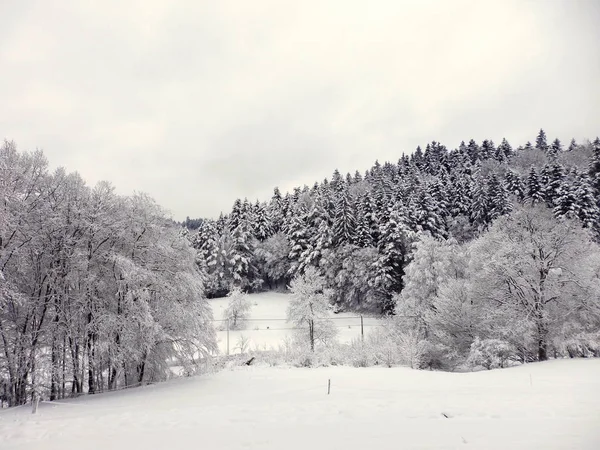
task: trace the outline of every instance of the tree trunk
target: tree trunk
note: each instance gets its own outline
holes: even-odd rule
[[[94,340],[94,336],[93,332],[89,329],[87,336],[87,342],[88,364],[88,393],[93,395],[96,391],[95,374],[95,357]],[[87,318],[88,330],[90,326],[92,321],[92,313],[90,312]]]
[[[51,359],[51,382],[50,397],[50,401],[56,400],[58,396],[59,387],[58,366],[58,351],[56,339],[55,337],[52,342]]]

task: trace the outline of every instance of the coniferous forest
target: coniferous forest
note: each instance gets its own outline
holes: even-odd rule
[[[408,155],[402,154],[397,162],[376,163],[365,172],[342,174],[336,170],[331,178],[284,193],[275,187],[272,198],[265,202],[236,199],[231,211],[215,220],[203,219],[197,229],[185,231],[197,252],[197,262],[204,276],[207,296],[224,296],[234,285],[249,292],[286,288],[290,281],[312,267],[323,277],[336,309],[393,316],[403,330],[413,330],[415,340],[427,342],[423,366],[447,367],[468,357],[477,346],[480,359],[491,352],[495,359],[512,358],[522,361],[544,360],[558,354],[572,356],[600,355],[600,252],[597,244],[600,236],[600,139],[580,145],[574,139],[567,144],[549,139],[541,129],[534,141],[514,148],[505,138],[497,145],[491,140],[463,142],[454,150],[434,141]]]
[[[270,201],[235,200],[232,210],[216,219],[189,219],[178,225],[147,195],[120,196],[108,182],[88,187],[78,174],[59,169],[52,173],[42,152],[20,152],[11,141],[0,146],[0,395],[3,403],[19,406],[39,394],[53,400],[86,392],[93,393],[163,379],[174,364],[191,373],[200,359],[216,352],[213,316],[205,297],[290,288],[320,302],[325,301],[337,310],[382,316],[386,329],[359,349],[370,362],[378,359],[382,349],[392,341],[415,356],[413,367],[451,369],[465,363],[489,368],[556,357],[600,356],[600,140],[564,144],[540,131],[533,143],[514,147],[507,141],[462,142],[456,150],[434,141],[393,162],[375,163],[368,171],[344,174],[334,170],[333,177],[283,193],[276,187]],[[315,316],[311,320],[310,352],[319,351],[320,342],[315,343]],[[306,305],[298,304],[295,309],[306,315]]]

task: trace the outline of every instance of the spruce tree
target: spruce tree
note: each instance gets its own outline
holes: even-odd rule
[[[564,182],[560,189],[561,195],[556,199],[553,211],[556,218],[565,218],[573,219],[578,216],[578,208],[576,188],[570,182]]]
[[[577,174],[573,187],[577,206],[577,217],[581,220],[583,227],[592,229],[597,227],[600,216],[600,212],[589,177],[584,174]]]
[[[309,247],[310,243],[307,229],[306,218],[294,213],[291,217],[290,226],[288,232],[289,239],[291,248],[288,257],[291,262],[290,270],[289,270],[288,275],[295,276],[299,271],[302,256]]]
[[[229,214],[228,221],[227,225],[230,230],[235,230],[240,224],[243,220],[245,215],[244,207],[242,202],[239,198],[235,200],[231,213]]]
[[[488,197],[486,182],[484,178],[479,178],[474,181],[472,189],[472,200],[469,218],[474,227],[480,230],[484,230],[490,222],[490,201]]]
[[[588,171],[590,179],[590,182],[595,191],[596,197],[600,202],[600,143],[598,143],[593,145],[592,151],[592,155]]]
[[[531,201],[532,204],[541,203],[544,199],[543,191],[536,171],[534,166],[532,166],[529,173],[527,181],[527,199]]]
[[[577,148],[577,144],[575,139],[573,138],[571,141],[567,150],[568,151],[570,152],[576,149]]]
[[[511,169],[508,169],[505,175],[504,181],[507,192],[512,195],[515,195],[519,201],[523,201],[525,197],[526,192],[525,184],[517,173]]]
[[[502,162],[512,157],[513,153],[513,150],[511,146],[505,138],[504,137],[501,143],[496,150],[495,157],[495,159]]]
[[[563,184],[565,178],[564,169],[562,165],[557,162],[555,162],[550,169],[548,183],[545,190],[544,194],[548,207],[554,207],[556,199],[561,195],[561,188]]]
[[[472,139],[471,139],[467,147],[467,152],[471,161],[471,163],[475,164],[481,158],[479,145]]]
[[[398,293],[402,290],[403,284],[402,278],[404,274],[404,269],[411,244],[414,239],[413,234],[404,224],[397,208],[394,207],[386,224],[381,230],[381,237],[378,248],[379,256],[374,265],[375,277],[371,280],[372,286],[380,293],[381,299],[380,307],[383,314],[392,314],[395,306],[392,300],[392,293]]]
[[[482,143],[482,145],[480,151],[481,159],[484,160],[490,159],[496,156],[496,149],[494,144],[493,141],[485,139]]]
[[[540,130],[537,137],[536,138],[536,143],[535,148],[544,151],[542,152],[547,152],[548,150],[548,146],[547,141],[546,134],[543,129],[540,129]]]
[[[269,211],[266,205],[262,203],[257,203],[255,210],[255,215],[253,223],[253,228],[254,236],[261,242],[265,240],[270,237],[273,233],[272,223],[269,215]]]
[[[445,221],[441,214],[439,206],[428,191],[422,191],[419,196],[417,202],[417,226],[420,230],[430,232],[432,236],[439,238],[443,238],[447,236],[447,233]]]
[[[510,202],[507,191],[503,184],[499,181],[495,174],[492,174],[488,181],[488,195],[490,208],[489,211],[489,219],[492,221],[512,211],[512,205]]]
[[[354,243],[356,228],[356,220],[354,206],[351,198],[348,189],[342,189],[338,198],[333,221],[333,232],[334,244],[337,246]]]

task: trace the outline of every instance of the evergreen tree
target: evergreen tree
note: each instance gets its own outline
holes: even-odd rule
[[[502,162],[512,157],[513,153],[513,150],[511,146],[505,138],[504,137],[501,143],[496,150],[495,159]]]
[[[356,220],[353,202],[347,189],[343,189],[339,194],[333,221],[333,236],[335,245],[338,246],[354,243],[355,239],[356,225]]]
[[[252,280],[252,270],[254,269],[251,264],[254,247],[252,241],[250,225],[242,221],[232,232],[232,243],[230,257],[231,272],[235,285],[243,288],[249,285]]]
[[[472,190],[472,201],[470,211],[470,220],[474,227],[480,230],[484,230],[490,222],[490,202],[486,187],[486,181],[482,178],[480,178],[476,180],[475,179]]]
[[[419,230],[428,231],[433,236],[442,238],[448,236],[444,219],[440,213],[440,209],[428,191],[422,191],[418,198],[417,205],[417,226]]]
[[[512,205],[509,200],[508,193],[502,182],[501,184],[494,173],[488,180],[488,197],[490,202],[489,219],[492,221],[503,215],[510,213],[512,210]]]
[[[527,181],[527,199],[531,201],[532,204],[541,203],[544,199],[543,190],[538,177],[535,167],[532,166],[529,173]]]
[[[368,203],[368,198],[365,202],[365,196],[364,196],[358,200],[356,204],[356,223],[355,244],[362,248],[370,247],[374,244],[371,232],[371,227],[369,222],[368,213],[366,210]]]
[[[546,152],[548,151],[548,146],[547,141],[546,134],[543,129],[540,129],[540,130],[536,139],[536,143],[535,148],[543,151]]]
[[[291,262],[289,273],[290,276],[294,276],[300,272],[301,258],[309,248],[310,243],[308,233],[305,217],[298,215],[291,216],[290,226],[288,232],[291,250],[288,256]]]
[[[600,211],[595,198],[593,188],[588,177],[584,174],[577,174],[573,187],[577,206],[577,217],[581,220],[583,227],[592,229],[598,226],[600,215]]]
[[[406,263],[411,243],[414,239],[413,234],[404,224],[397,208],[393,208],[388,221],[381,229],[381,238],[379,244],[379,257],[374,265],[374,269],[376,274],[374,278],[371,282],[373,287],[380,292],[381,300],[381,312],[385,314],[392,314],[395,306],[392,297],[393,293],[399,293],[403,287],[403,283],[402,278],[404,274],[404,267]]]
[[[279,188],[275,187],[268,210],[268,215],[271,220],[271,226],[273,234],[280,232],[282,227],[284,217],[283,206],[283,200]]]
[[[231,213],[229,215],[227,225],[230,230],[235,230],[245,218],[245,208],[240,198],[235,200]]]
[[[557,138],[552,142],[551,146],[553,150],[555,153],[559,153],[563,151],[563,147],[561,141]]]
[[[301,273],[309,266],[318,268],[323,257],[326,251],[333,247],[333,239],[332,232],[327,222],[328,221],[321,221],[315,234],[309,238],[309,242],[299,258],[299,263],[297,269],[297,273]]]
[[[572,219],[578,216],[578,209],[576,189],[571,183],[564,182],[560,189],[561,194],[556,200],[553,211],[556,218],[567,218]]]
[[[496,149],[494,144],[493,141],[489,140],[483,140],[480,153],[482,161],[483,160],[490,159],[496,156]]]
[[[216,222],[216,229],[218,233],[223,233],[227,226],[228,220],[228,216],[223,214],[224,213],[220,213],[219,217]]]
[[[273,235],[273,230],[271,225],[271,221],[269,216],[269,212],[265,204],[257,203],[255,210],[256,211],[253,223],[253,228],[254,236],[261,242]]]
[[[548,207],[554,207],[556,199],[561,195],[561,188],[563,184],[565,178],[564,169],[562,165],[557,162],[555,162],[552,166],[549,171],[548,178],[548,182],[545,189],[544,194]]]
[[[511,169],[508,169],[505,175],[505,186],[508,193],[516,196],[519,201],[523,201],[525,197],[526,191],[525,184],[517,173]]]
[[[590,182],[596,194],[596,198],[600,201],[600,143],[593,145],[592,151],[592,155],[588,171],[590,179]]]
[[[466,178],[467,177],[454,177],[451,187],[448,189],[449,199],[449,210],[451,216],[469,215],[470,205],[471,201],[470,196],[470,187]]]
[[[570,152],[576,149],[577,148],[577,144],[575,139],[573,138],[571,141],[569,146],[567,150]]]
[[[424,157],[423,152],[420,146],[417,146],[417,147],[415,151],[411,156],[411,161],[413,165],[414,165],[420,170],[423,168],[424,164]]]
[[[467,155],[468,153],[470,159],[473,164],[480,160],[480,158],[481,158],[479,145],[472,139],[471,139],[467,147]]]

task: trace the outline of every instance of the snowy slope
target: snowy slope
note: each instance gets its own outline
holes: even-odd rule
[[[249,295],[252,306],[250,317],[241,330],[230,330],[229,334],[230,348],[230,353],[240,353],[236,346],[241,336],[249,340],[249,349],[253,350],[257,349],[262,350],[278,349],[286,337],[292,337],[294,324],[286,322],[286,313],[290,298],[288,294],[268,292]],[[337,314],[329,313],[338,331],[338,340],[343,343],[348,343],[353,339],[358,339],[361,335],[361,324],[360,319],[356,313],[341,313]],[[224,311],[228,303],[228,298],[209,299],[216,322],[218,344],[221,352],[226,354],[227,346],[227,332],[219,327],[224,328],[224,324],[217,321],[222,319]],[[364,316],[363,323],[363,328],[366,335],[379,326],[379,319]]]
[[[346,450],[389,449],[600,449],[600,359],[551,361],[496,371],[472,373],[450,373],[419,371],[403,368],[360,368],[339,367],[312,369],[245,367],[206,376],[176,380],[158,385],[66,401],[61,404],[41,404],[37,415],[32,415],[29,407],[0,411],[0,449],[46,450],[87,449],[266,449],[273,450],[342,449]],[[327,379],[332,379],[331,395],[326,394]]]

